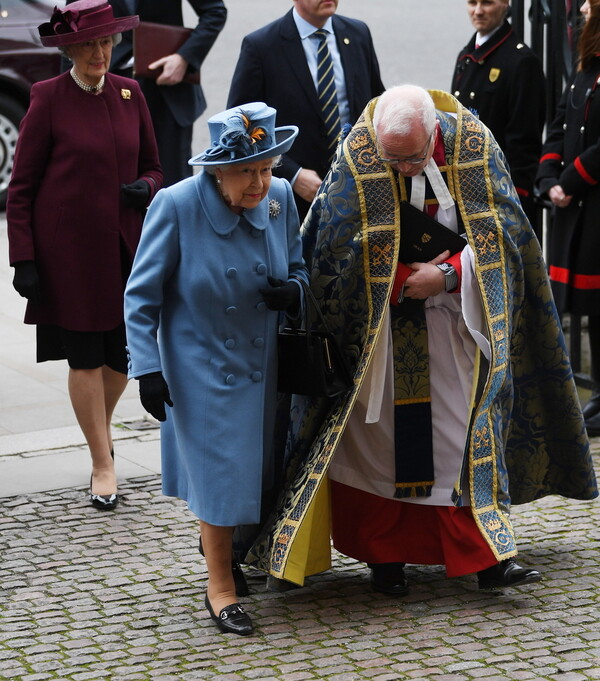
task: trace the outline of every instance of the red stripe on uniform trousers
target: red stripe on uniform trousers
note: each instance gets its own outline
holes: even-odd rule
[[[553,281],[558,283],[569,284],[574,288],[582,290],[591,290],[600,288],[600,275],[593,275],[573,274],[567,269],[554,266],[550,266],[549,271],[550,279]]]
[[[586,183],[594,185],[599,182],[593,178],[584,168],[579,157],[577,157],[574,162],[574,166],[577,171]]]
[[[569,283],[569,270],[552,265],[550,265],[549,270],[549,275],[551,280],[556,282],[565,284]]]

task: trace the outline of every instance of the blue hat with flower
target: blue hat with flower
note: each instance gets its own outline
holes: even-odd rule
[[[223,165],[256,161],[277,156],[288,151],[298,133],[298,126],[287,126],[275,127],[276,110],[262,102],[254,102],[229,109],[213,116],[208,121],[211,147],[188,161],[189,165]]]

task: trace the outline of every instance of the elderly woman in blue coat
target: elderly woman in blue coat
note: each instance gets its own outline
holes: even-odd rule
[[[198,519],[208,574],[205,605],[220,630],[245,635],[252,633],[252,621],[237,600],[248,592],[240,568],[232,559],[232,539],[235,526],[260,522],[262,494],[274,478],[273,445],[276,407],[277,339],[280,311],[296,314],[301,303],[301,289],[295,278],[307,279],[302,257],[298,218],[289,183],[272,175],[272,168],[290,147],[298,131],[295,126],[275,128],[276,110],[262,103],[252,103],[225,111],[208,120],[212,146],[189,163],[204,166],[203,172],[159,192],[149,208],[126,292],[125,312],[130,360],[130,376],[138,379],[142,404],[161,424],[163,492],[184,499]]]

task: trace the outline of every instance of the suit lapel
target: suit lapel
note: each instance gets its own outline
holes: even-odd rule
[[[332,18],[335,37],[343,69],[347,95],[351,118],[355,121],[362,112],[362,108],[357,112],[354,104],[353,97],[354,89],[353,85],[355,69],[354,68],[352,43],[350,37],[346,32],[342,23],[335,14]]]
[[[282,19],[280,31],[281,41],[285,57],[288,61],[292,72],[295,76],[305,93],[307,99],[321,116],[321,109],[312,77],[306,61],[306,56],[293,17],[291,9]]]

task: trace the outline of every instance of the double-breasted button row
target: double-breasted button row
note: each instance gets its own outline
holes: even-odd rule
[[[255,337],[251,342],[253,347],[260,348],[264,347],[264,342],[265,344],[264,338],[260,337]],[[225,347],[228,349],[234,349],[237,344],[234,338],[227,338],[224,343]]]
[[[263,373],[260,371],[255,371],[250,374],[250,378],[253,382],[257,383],[262,381],[263,377]],[[225,380],[226,385],[234,385],[236,382],[236,375],[231,373],[226,375]]]
[[[263,275],[267,273],[268,269],[265,263],[260,262],[255,264],[254,269],[255,273],[259,275]],[[238,272],[237,268],[233,267],[228,267],[225,272],[227,278],[233,279],[237,277]]]
[[[237,306],[233,305],[225,308],[225,314],[232,315],[237,314],[238,310]],[[255,308],[259,311],[263,312],[266,308],[266,303],[261,300],[256,304]]]

